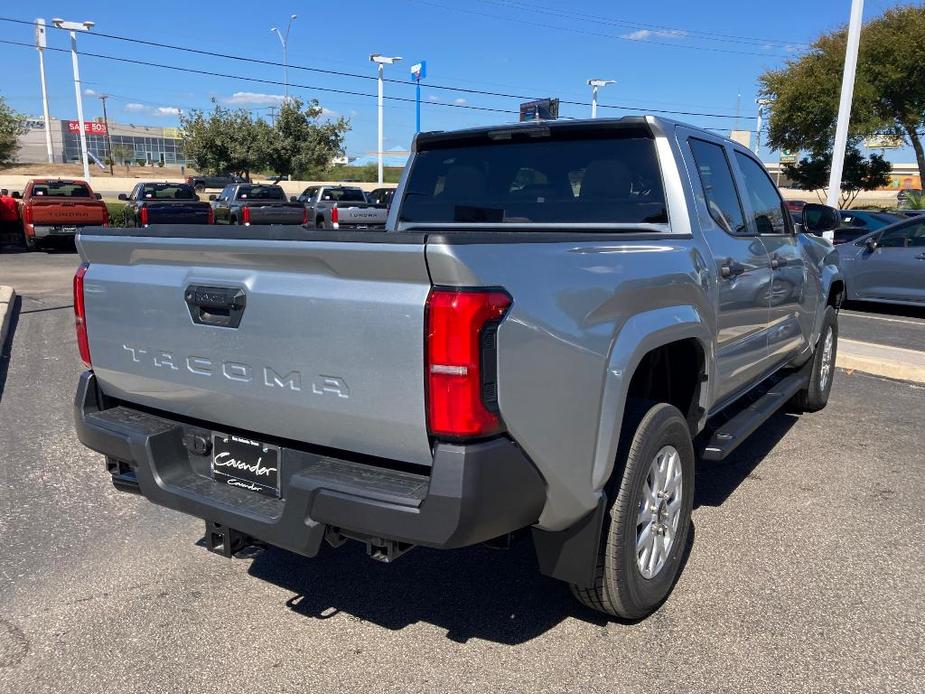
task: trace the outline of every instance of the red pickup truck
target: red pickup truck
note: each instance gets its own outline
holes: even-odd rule
[[[94,226],[108,226],[108,211],[99,194],[94,194],[89,185],[82,180],[34,179],[28,182],[22,194],[14,192],[13,197],[18,198],[19,216],[22,223],[26,247],[30,250],[49,240],[64,237],[73,239],[79,227]]]

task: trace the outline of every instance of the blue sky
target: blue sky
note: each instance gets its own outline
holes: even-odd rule
[[[374,66],[367,61],[371,52],[403,56],[404,61],[386,69],[387,77],[408,81],[411,63],[426,58],[429,72],[424,84],[423,129],[444,129],[510,121],[516,115],[463,108],[472,106],[517,110],[518,100],[427,88],[427,83],[515,94],[590,102],[589,77],[617,80],[601,92],[600,104],[717,114],[722,118],[681,115],[677,119],[720,129],[739,128],[755,129],[755,85],[762,70],[781,65],[820,33],[846,23],[851,0],[779,0],[773,3],[719,1],[642,3],[591,1],[555,4],[554,0],[355,0],[341,5],[297,0],[260,4],[249,2],[197,3],[163,0],[157,4],[102,2],[67,3],[51,0],[38,6],[8,3],[0,15],[30,21],[39,6],[46,19],[94,20],[98,32],[281,62],[283,50],[269,28],[286,23],[291,12],[299,15],[290,33],[289,64],[374,76]],[[85,89],[113,95],[109,103],[110,120],[152,125],[177,126],[177,109],[209,108],[211,98],[265,115],[283,94],[282,67],[250,64],[90,35],[79,36],[80,51],[230,74],[236,78],[212,77],[82,56],[79,64]],[[315,73],[290,67],[289,78],[293,95],[318,99],[327,110],[351,118],[348,153],[361,156],[376,149],[376,98],[323,92],[320,87],[375,95],[376,84],[371,80]],[[34,115],[42,113],[36,51],[0,43],[0,92],[16,110]],[[77,117],[69,54],[49,52],[46,58],[51,114],[63,118]],[[386,149],[407,147],[414,132],[414,104],[386,101]],[[0,40],[31,42],[32,27],[0,22]],[[386,95],[414,97],[411,82],[386,85]],[[864,17],[871,18],[897,2],[867,0]],[[83,101],[87,119],[100,115],[99,101],[89,94]],[[67,34],[50,30],[49,47],[68,48]],[[588,116],[589,106],[562,105],[562,116]],[[599,114],[617,116],[639,112],[604,107]],[[894,161],[912,161],[911,152],[888,153]]]

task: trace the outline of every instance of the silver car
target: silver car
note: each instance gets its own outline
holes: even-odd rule
[[[853,243],[846,243],[836,247],[846,284],[846,299],[851,300],[860,300],[919,306],[925,305],[925,218],[917,217],[894,224],[862,237]]]

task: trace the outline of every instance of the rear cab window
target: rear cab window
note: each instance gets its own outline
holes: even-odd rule
[[[398,220],[401,225],[470,225],[474,224],[523,225],[609,225],[668,224],[667,207],[654,139],[647,128],[634,127],[580,129],[564,127],[534,127],[472,133],[471,137],[420,139],[399,207]]]
[[[338,202],[366,202],[366,198],[364,192],[359,188],[338,187],[324,188],[323,200],[332,200]]]
[[[191,186],[184,184],[162,183],[155,183],[151,184],[144,184],[141,190],[140,197],[145,200],[196,200],[198,197]]]
[[[273,185],[240,185],[238,191],[238,198],[249,200],[286,200],[285,193],[281,187]]]
[[[86,184],[64,181],[48,181],[34,184],[31,194],[34,196],[47,197],[59,197],[92,198],[90,190]]]

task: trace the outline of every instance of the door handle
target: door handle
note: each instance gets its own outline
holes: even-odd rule
[[[194,323],[214,326],[235,328],[239,326],[246,304],[246,295],[243,289],[238,288],[203,286],[188,286],[184,294],[184,298]]]
[[[728,279],[741,275],[745,272],[745,266],[729,258],[720,268],[720,273],[723,278]]]

